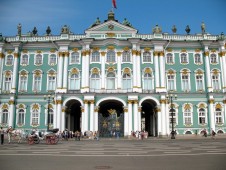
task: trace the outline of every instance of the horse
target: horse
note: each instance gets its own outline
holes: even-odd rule
[[[18,139],[18,143],[21,143],[23,138],[24,140],[27,136],[24,130],[20,129],[13,129],[15,130],[10,130],[8,133],[8,142],[11,143],[11,139],[16,140],[14,139]]]

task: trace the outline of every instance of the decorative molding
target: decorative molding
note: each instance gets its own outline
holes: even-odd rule
[[[4,58],[5,54],[4,56],[4,53],[1,52],[0,54],[0,58]]]
[[[195,49],[196,54],[197,53],[201,52],[201,50],[199,49]]]
[[[167,48],[167,52],[172,52],[174,50],[171,48]]]
[[[56,104],[62,104],[62,100],[56,100]]]
[[[107,33],[106,32],[107,37],[115,37],[117,35],[114,33],[109,33],[111,32]]]
[[[25,49],[21,51],[24,53],[28,53],[28,51],[29,50]]]
[[[125,47],[124,46],[123,51],[129,51],[130,50],[129,47]]]
[[[185,49],[181,49],[182,54],[183,53],[187,53],[187,50]]]
[[[101,56],[105,56],[106,54],[106,52],[101,52]]]
[[[130,74],[130,72],[131,72],[129,68],[125,68],[124,71],[125,74]]]
[[[17,58],[19,57],[19,53],[14,53],[14,57]]]
[[[74,67],[71,71],[71,74],[78,74],[79,73],[77,69],[75,68]]]
[[[145,73],[152,74],[152,70],[150,68],[146,68],[144,72]]]
[[[207,101],[211,104],[215,103],[214,102],[214,99],[210,99]]]
[[[101,49],[98,47],[93,47],[92,50],[95,51],[99,51]]]
[[[116,48],[113,46],[108,46],[107,49],[110,50],[114,50]]]
[[[78,52],[79,49],[77,48],[73,48],[72,51],[74,52]]]
[[[8,50],[7,52],[8,54],[12,54],[14,52],[12,50]]]
[[[92,70],[92,74],[99,74],[99,70],[97,68],[93,68]]]
[[[122,54],[122,52],[117,52],[117,56],[121,56]]]
[[[219,103],[215,105],[217,106],[214,108],[218,109],[222,109],[221,103],[220,105]]]
[[[37,50],[36,53],[41,54],[43,52],[41,50]]]
[[[209,56],[209,51],[206,51],[204,52],[205,56]]]
[[[50,51],[51,53],[55,53],[57,51],[55,49],[51,49]]]

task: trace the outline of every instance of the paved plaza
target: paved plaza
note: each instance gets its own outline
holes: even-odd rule
[[[141,141],[142,140],[114,139],[100,139],[100,141],[89,140],[73,141],[75,140],[65,141],[61,141],[56,145],[48,145],[43,141],[39,144],[29,145],[24,141],[21,145],[15,142],[11,144],[5,144],[0,146],[0,170],[65,170],[80,169],[89,170],[96,169],[133,170],[140,169],[144,170],[149,169],[158,170],[163,169],[182,170],[196,169],[215,170],[213,169],[222,170],[226,169],[226,138],[219,138],[213,139],[209,138],[191,138],[187,139],[183,138],[177,138],[176,140],[166,139],[151,138]]]

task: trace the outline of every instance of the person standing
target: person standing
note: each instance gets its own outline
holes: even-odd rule
[[[212,128],[211,136],[212,134],[212,139],[216,139],[215,138],[216,133],[215,132]]]
[[[7,131],[8,137],[8,142],[10,145],[11,141],[11,137],[13,130],[12,126],[11,126],[7,129],[6,133]]]
[[[1,126],[0,130],[1,140],[1,145],[5,144],[4,143],[4,130]]]

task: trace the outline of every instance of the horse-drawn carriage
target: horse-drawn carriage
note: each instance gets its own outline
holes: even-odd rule
[[[47,133],[45,136],[46,142],[48,144],[57,144],[59,140],[59,137],[56,133],[60,130],[58,129],[54,129],[52,130],[51,130],[48,132]]]

